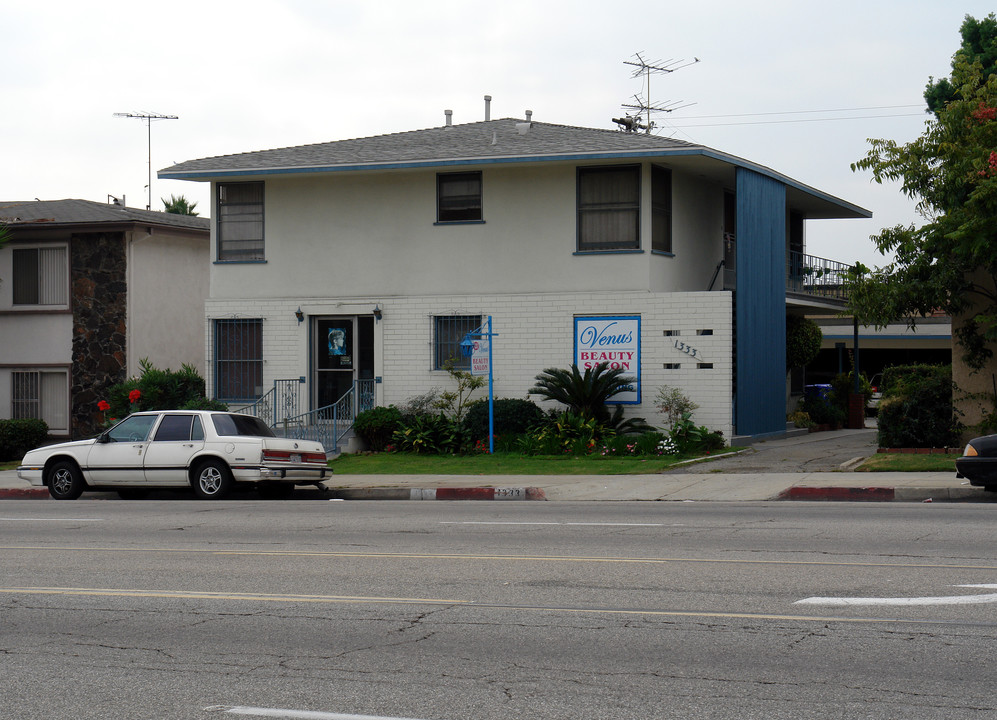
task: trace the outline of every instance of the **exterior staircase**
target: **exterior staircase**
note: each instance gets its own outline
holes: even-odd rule
[[[321,442],[329,456],[339,454],[343,445],[353,437],[353,423],[358,413],[373,408],[375,403],[374,379],[356,380],[348,391],[334,403],[308,412],[300,413],[301,388],[304,384],[303,379],[275,380],[274,387],[253,403],[239,408],[232,408],[232,412],[254,415],[265,421],[278,436]]]

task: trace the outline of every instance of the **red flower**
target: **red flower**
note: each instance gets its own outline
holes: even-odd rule
[[[130,403],[135,403],[140,399],[141,395],[141,391],[137,389],[133,389],[129,394],[129,399]]]
[[[101,411],[106,411],[110,409],[110,405],[107,401],[101,400],[98,404],[98,409]]]

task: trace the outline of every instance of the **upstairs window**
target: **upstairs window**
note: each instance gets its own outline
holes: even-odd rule
[[[68,277],[67,247],[55,247],[14,249],[12,253],[13,267],[12,279],[13,305],[68,305],[69,284]]]
[[[656,166],[652,166],[651,175],[651,205],[652,209],[651,228],[651,246],[652,251],[672,253],[672,182],[670,170]]]
[[[579,168],[577,179],[577,248],[578,252],[595,251],[640,250],[639,228],[640,214],[640,166],[614,166],[613,167]]]
[[[465,173],[442,173],[437,175],[437,222],[482,222],[482,172],[467,172]]]
[[[264,260],[264,182],[248,182],[246,183],[219,183],[217,189],[217,260],[221,262],[248,262]]]

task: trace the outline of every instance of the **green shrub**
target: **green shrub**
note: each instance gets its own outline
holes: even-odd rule
[[[198,409],[225,410],[226,405],[205,398],[205,382],[191,365],[184,363],[179,371],[157,369],[145,358],[139,362],[142,374],[110,387],[106,401],[111,407],[105,411],[105,417],[121,419],[133,412],[148,410]]]
[[[454,454],[460,452],[463,446],[463,435],[457,422],[441,413],[437,415],[419,415],[404,419],[392,436],[392,441],[398,451],[425,454]]]
[[[799,403],[798,411],[807,414],[815,425],[829,425],[834,426],[843,424],[847,417],[847,411],[835,402],[833,390],[826,388],[807,387]]]
[[[25,453],[42,445],[48,436],[48,426],[44,421],[36,419],[9,419],[0,421],[0,461],[8,461],[21,460]]]
[[[849,405],[849,397],[854,391],[854,371],[850,371],[848,374],[842,373],[837,375],[833,380],[831,384],[832,388],[832,400],[847,416]],[[861,373],[859,375],[859,391],[864,397],[864,404],[868,404],[873,392],[871,384],[867,377]]]
[[[394,406],[382,407],[373,408],[359,413],[354,422],[354,429],[356,433],[367,445],[370,449],[376,452],[383,451],[391,443],[394,433],[398,429],[402,419],[401,411]]]
[[[950,366],[910,365],[887,368],[884,372],[884,394],[879,405],[878,435],[880,447],[892,448],[907,447],[948,447],[956,444],[961,427],[955,418],[952,404],[953,386]]]
[[[494,434],[498,436],[510,434],[523,434],[543,423],[545,413],[532,401],[527,399],[507,398],[494,399],[493,418]],[[471,441],[488,440],[488,400],[483,398],[469,405],[463,419],[463,427]]]
[[[660,386],[657,392],[655,405],[660,413],[664,415],[669,426],[673,426],[680,421],[685,414],[691,414],[700,407],[687,396],[678,388],[667,386]]]

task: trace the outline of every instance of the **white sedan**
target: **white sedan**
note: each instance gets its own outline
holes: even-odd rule
[[[46,486],[54,499],[76,499],[86,490],[118,490],[124,498],[152,488],[192,488],[198,497],[208,499],[222,498],[238,483],[252,483],[265,495],[280,497],[291,495],[295,484],[319,484],[330,472],[325,451],[320,443],[276,437],[263,421],[253,416],[222,412],[200,411],[159,411],[135,413],[93,439],[57,444],[28,451],[18,469],[18,476],[37,486]]]

